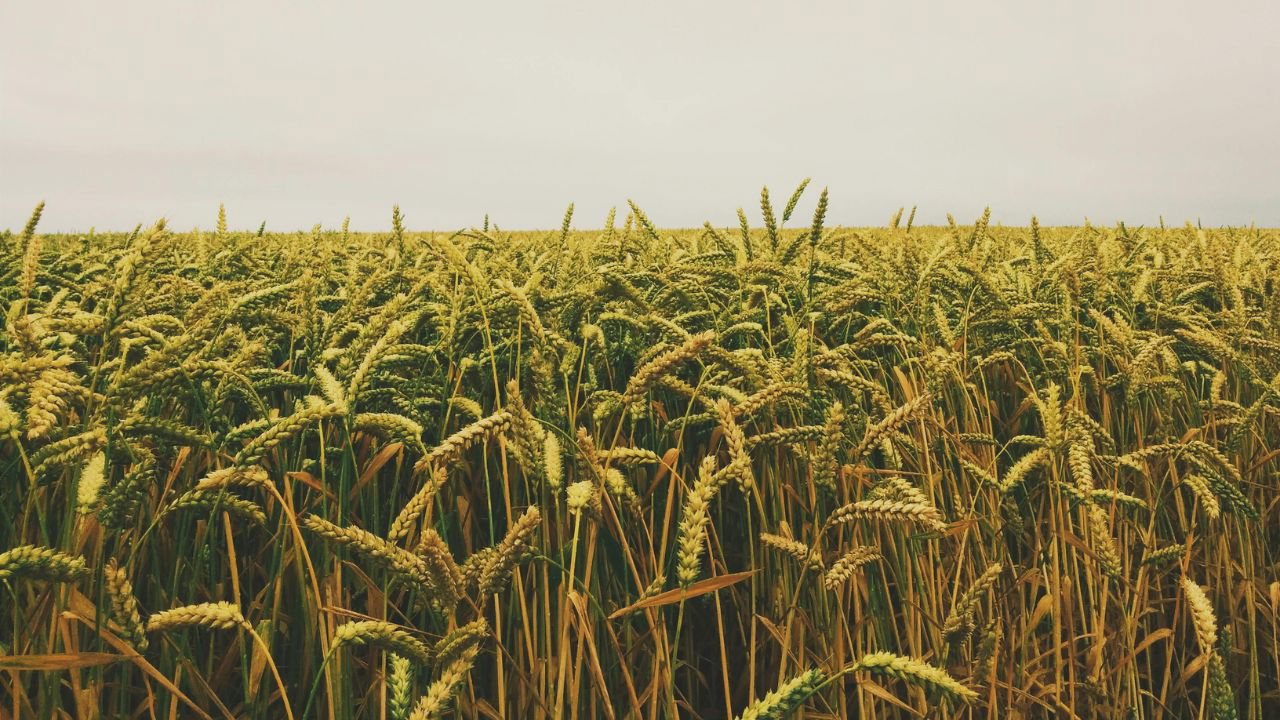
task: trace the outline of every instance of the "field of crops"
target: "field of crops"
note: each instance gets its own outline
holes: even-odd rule
[[[408,232],[397,208],[391,233],[228,231],[171,232],[162,222],[127,233],[41,236],[38,209],[26,228],[0,237],[0,717],[65,718],[986,718],[1266,718],[1280,715],[1280,232],[1255,228],[991,226],[988,214],[971,224],[913,228],[914,210],[878,228],[826,227],[827,198],[802,187],[775,208],[766,193],[738,227],[663,231],[632,203],[598,231],[563,230],[511,233],[488,223],[456,234]]]

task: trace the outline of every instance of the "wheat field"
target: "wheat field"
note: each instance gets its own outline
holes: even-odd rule
[[[1271,718],[1280,708],[1280,232],[1258,228],[993,226],[988,212],[973,223],[921,228],[902,210],[884,227],[828,227],[827,196],[802,186],[775,207],[766,190],[736,227],[664,231],[632,202],[596,231],[575,230],[572,205],[555,232],[510,232],[488,222],[457,234],[409,232],[397,207],[389,233],[231,231],[221,210],[215,231],[172,232],[163,221],[127,233],[39,234],[40,207],[23,229],[0,237],[0,464],[0,717],[25,718],[1029,718]]]

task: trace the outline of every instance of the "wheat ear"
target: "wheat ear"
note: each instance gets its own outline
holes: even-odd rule
[[[248,628],[248,624],[237,606],[228,602],[210,602],[184,606],[160,611],[151,615],[148,619],[146,627],[147,632],[161,632],[188,627],[196,626],[219,629]]]
[[[437,679],[430,686],[414,707],[410,720],[430,720],[441,717],[447,708],[449,702],[465,680],[473,665],[479,648],[473,645],[462,650],[456,658],[442,669]]]
[[[388,622],[375,620],[349,622],[339,626],[334,632],[333,649],[345,645],[378,647],[407,658],[423,666],[429,661],[429,650],[424,643],[398,626]]]
[[[738,716],[738,720],[780,720],[799,707],[820,688],[826,678],[825,673],[818,669],[810,669],[792,678],[776,689],[750,705]]]
[[[892,676],[922,687],[938,690],[946,694],[965,700],[971,700],[977,698],[977,693],[964,685],[943,670],[918,659],[896,655],[886,652],[869,653],[854,665],[854,669]]]

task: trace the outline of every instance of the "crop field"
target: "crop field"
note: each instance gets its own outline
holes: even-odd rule
[[[832,227],[825,193],[801,188],[739,213],[740,226],[664,231],[632,202],[588,232],[570,210],[553,232],[510,232],[488,222],[458,233],[409,232],[397,207],[391,232],[230,230],[221,210],[215,230],[176,232],[160,222],[127,233],[39,234],[39,214],[0,240],[0,718],[608,718],[1213,718],[1280,718],[1280,231],[1255,228],[993,225],[988,212],[972,223],[919,227],[911,209],[879,227]]]

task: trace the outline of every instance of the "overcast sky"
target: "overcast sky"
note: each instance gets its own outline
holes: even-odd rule
[[[919,222],[970,221],[989,203],[998,222],[1021,225],[1034,213],[1048,223],[1175,222],[1199,218],[1206,224],[1280,224],[1280,8],[1275,2],[755,2],[438,2],[89,1],[7,0],[0,9],[0,227],[20,227],[38,199],[49,201],[42,230],[121,229],[165,215],[175,228],[211,227],[224,201],[233,227],[284,229],[337,226],[347,214],[357,229],[385,229],[393,202],[400,204],[412,229],[448,229],[481,224],[485,212],[510,229],[557,226],[568,202],[576,203],[575,227],[600,227],[610,207],[634,199],[659,226],[732,225],[739,206],[759,225],[758,192],[767,183],[781,203],[803,176],[831,189],[829,224],[883,224],[899,206],[920,205]],[[807,224],[815,192],[798,213]]]

